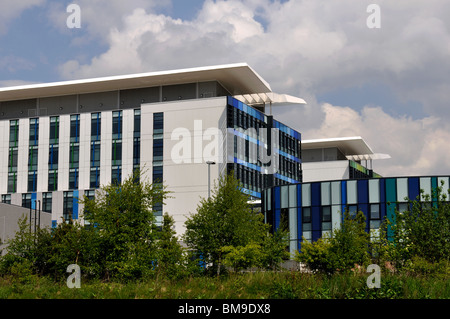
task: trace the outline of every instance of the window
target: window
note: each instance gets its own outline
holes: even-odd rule
[[[280,214],[280,223],[279,227],[284,231],[289,231],[289,210],[288,208],[282,208]]]
[[[116,139],[121,139],[122,127],[122,111],[116,111],[112,113],[113,117],[113,137],[111,138]]]
[[[39,119],[35,118],[33,118],[29,120],[30,125],[29,128],[29,145],[32,146],[37,146],[38,144],[39,126]]]
[[[112,169],[111,173],[112,179],[112,184],[116,184],[117,185],[121,184],[121,167],[119,166],[113,166]]]
[[[398,203],[397,207],[398,211],[399,212],[401,213],[409,210],[409,207],[408,203]]]
[[[312,232],[311,234],[312,227],[311,208],[312,207],[303,207],[302,210],[302,230],[303,236],[307,241],[311,241],[312,237]]]
[[[322,231],[330,231],[332,227],[331,226],[331,207],[329,206],[323,206],[322,209],[321,215],[322,227]]]
[[[66,221],[73,217],[73,191],[63,192],[63,216]]]
[[[12,147],[17,147],[19,131],[19,121],[17,120],[11,120],[10,123],[10,140],[9,138],[10,143],[9,146]]]
[[[141,111],[140,109],[136,109],[135,111],[134,109],[134,127],[133,148],[133,169],[139,169],[140,167],[140,141],[141,119]]]
[[[49,148],[49,159],[48,163],[49,165],[49,170],[57,169],[58,167],[58,159],[59,149],[58,145],[52,144],[51,144]]]
[[[58,143],[59,135],[59,117],[50,117],[50,125],[49,140],[49,144],[56,144]]]
[[[77,169],[70,169],[69,172],[69,189],[78,189],[78,173]]]
[[[91,141],[93,141],[100,140],[101,130],[101,113],[92,113],[91,116]]]
[[[8,174],[8,193],[14,193],[16,192],[17,182],[17,177],[15,172]]]
[[[85,227],[90,227],[91,224],[89,220],[90,220],[91,217],[89,211],[85,205],[84,210],[84,219],[85,217],[84,223]],[[95,190],[86,190],[85,193],[86,198],[89,200],[93,200],[95,197]]]
[[[22,207],[29,208],[31,208],[31,194],[29,193],[25,194],[22,194]]]
[[[136,109],[135,111],[134,109],[134,137],[138,137],[140,136],[141,126],[141,111],[140,109]]]
[[[349,205],[347,206],[349,215],[350,218],[355,218],[357,214],[357,205]]]
[[[163,140],[161,139],[155,139],[153,142],[153,161],[162,161],[163,159]]]
[[[159,134],[163,133],[164,121],[164,117],[162,112],[160,113],[154,113],[153,116],[153,126],[154,134]]]
[[[48,177],[48,192],[55,191],[58,189],[58,171],[56,170],[49,170]]]
[[[370,224],[370,229],[377,229],[380,227],[381,221],[380,208],[379,204],[371,204],[370,207],[370,213],[369,218],[370,216],[370,221],[369,226]]]
[[[80,115],[78,114],[74,115],[71,115],[70,120],[70,141],[73,142],[78,142],[79,138],[79,133],[80,123],[79,119]]]
[[[42,194],[43,200],[43,204],[42,211],[50,213],[52,212],[52,194],[51,192],[47,192]]]
[[[1,202],[7,204],[11,204],[11,195],[9,194],[4,194],[6,195],[2,195]]]
[[[100,144],[97,140],[96,142],[91,143],[91,168],[94,167],[100,167]]]
[[[163,167],[161,166],[153,166],[153,183],[162,183],[163,181]]]
[[[49,148],[48,173],[48,192],[56,191],[58,188],[58,175],[59,153],[59,145],[58,147],[59,139],[59,116],[50,117]]]
[[[119,140],[113,140],[112,151],[112,166],[121,165],[122,161],[122,142]]]
[[[30,147],[29,151],[28,168],[29,171],[37,171],[38,159],[38,148],[33,146],[34,147]]]
[[[28,173],[28,192],[36,192],[37,182],[37,173],[34,171]]]
[[[18,149],[16,148],[10,148],[9,155],[9,172],[15,172],[17,171],[18,155]]]
[[[71,143],[70,150],[70,168],[78,168],[79,166],[79,144],[77,143]]]
[[[100,169],[97,167],[95,168],[91,168],[90,175],[90,188],[98,188],[100,187],[99,183],[100,179],[99,177],[100,173]]]

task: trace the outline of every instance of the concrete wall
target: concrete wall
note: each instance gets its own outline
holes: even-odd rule
[[[18,220],[24,216],[29,220],[30,213],[29,209],[18,206],[0,203],[0,237],[2,244],[0,244],[0,250],[4,249],[7,245],[7,241],[15,236],[15,234],[18,230]],[[42,228],[51,226],[51,214],[43,212],[41,212],[40,217],[40,227]],[[34,232],[34,221],[35,215],[33,211],[32,216],[32,229]]]
[[[306,182],[321,181],[329,180],[348,179],[349,177],[349,160],[343,160],[341,161],[334,161],[316,162],[302,163],[303,182],[306,183]]]
[[[184,224],[190,213],[196,213],[197,206],[201,198],[206,198],[208,194],[208,165],[205,161],[212,160],[217,164],[211,166],[211,190],[219,175],[219,160],[221,155],[218,151],[209,158],[211,148],[220,149],[219,141],[213,137],[211,140],[207,133],[218,129],[220,119],[226,111],[226,97],[149,104],[143,104],[141,110],[141,169],[147,169],[148,182],[152,182],[153,138],[153,113],[164,112],[164,141],[163,174],[164,184],[168,186],[167,190],[173,192],[173,198],[167,199],[163,211],[174,217],[177,234],[183,234],[185,229]],[[182,144],[186,146],[183,150]]]

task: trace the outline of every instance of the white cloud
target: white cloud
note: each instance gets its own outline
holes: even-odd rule
[[[13,0],[2,0],[0,3],[0,34],[5,33],[8,29],[8,23],[21,14],[25,10],[45,3],[45,0],[19,0],[21,1]]]
[[[445,159],[450,157],[446,144],[450,137],[448,102],[450,98],[448,75],[450,71],[450,23],[445,13],[450,11],[450,5],[447,0],[377,1],[381,9],[381,29],[369,29],[366,25],[368,0],[328,1],[310,0],[281,2],[259,1],[218,1],[207,0],[196,17],[187,21],[156,14],[148,7],[135,9],[143,3],[137,1],[125,8],[118,4],[97,15],[101,5],[92,6],[87,0],[80,4],[91,34],[102,34],[108,48],[103,54],[93,57],[88,64],[74,60],[68,61],[59,68],[64,78],[76,78],[239,62],[246,61],[270,83],[274,90],[304,97],[310,105],[297,110],[281,111],[280,115],[292,126],[303,132],[306,139],[324,136],[360,135],[364,137],[377,152],[390,154],[393,158],[377,164],[387,174],[425,174],[450,169]],[[316,96],[328,91],[361,86],[370,83],[380,83],[390,88],[400,100],[422,103],[426,118],[414,119],[406,115],[395,117],[388,112],[390,105],[362,108],[361,113],[346,107],[316,104]],[[409,109],[396,110],[395,114],[408,114]]]
[[[448,145],[450,138],[450,125],[438,118],[432,116],[416,120],[406,116],[400,117],[394,117],[388,114],[380,107],[364,107],[360,113],[348,107],[335,106],[325,103],[315,109],[315,115],[297,117],[299,123],[309,123],[309,128],[302,131],[302,139],[362,136],[371,147],[375,153],[383,153],[391,155],[391,159],[373,161],[374,170],[383,175],[388,176],[420,175],[431,174],[448,174],[450,166],[447,160],[450,156],[450,149]],[[297,112],[291,110],[278,116],[282,119],[292,118]]]

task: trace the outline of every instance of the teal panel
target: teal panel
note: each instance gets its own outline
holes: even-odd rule
[[[389,178],[391,179],[386,179],[385,185],[386,193],[386,213],[387,217],[391,222],[395,222],[394,219],[397,199],[396,180],[395,178]],[[387,234],[388,238],[392,238],[393,232],[390,226],[389,225],[387,232]]]

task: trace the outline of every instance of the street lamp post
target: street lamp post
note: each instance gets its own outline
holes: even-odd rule
[[[208,164],[208,198],[210,198],[210,167],[211,165],[215,165],[216,163],[213,161],[207,161],[206,164]]]

